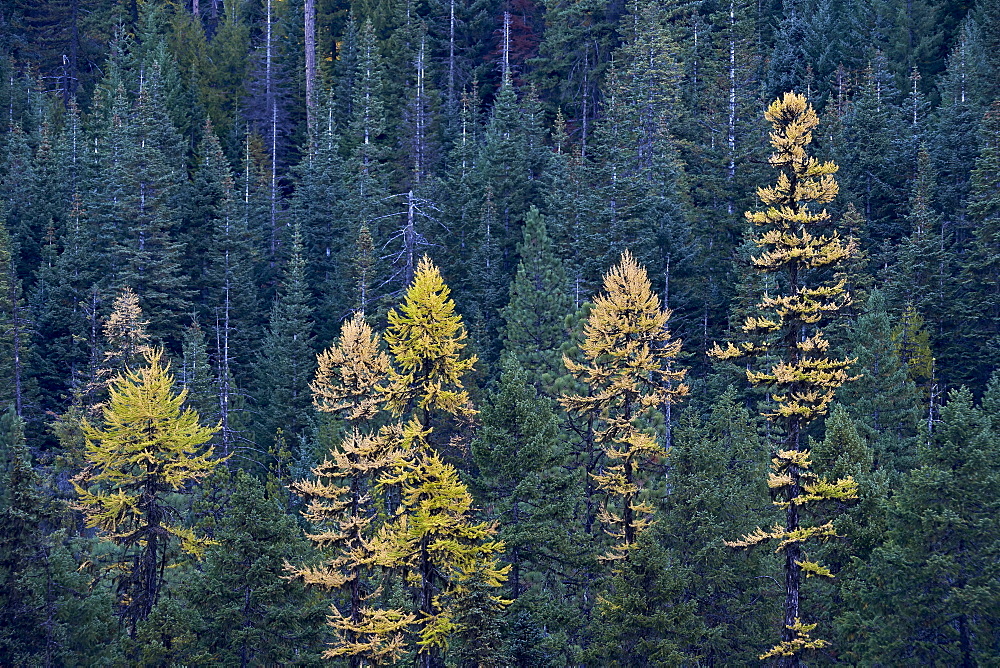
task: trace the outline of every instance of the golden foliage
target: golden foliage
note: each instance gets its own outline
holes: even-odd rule
[[[661,307],[660,298],[653,292],[645,269],[626,250],[621,259],[604,277],[604,292],[597,296],[584,327],[584,340],[580,346],[585,362],[580,364],[564,356],[565,367],[589,388],[589,393],[564,395],[559,401],[569,411],[598,416],[601,426],[594,436],[609,462],[602,472],[592,475],[597,484],[619,508],[614,511],[606,502],[598,518],[616,542],[614,549],[603,559],[620,560],[634,545],[636,536],[649,526],[653,507],[638,500],[641,490],[641,466],[651,459],[666,456],[666,451],[650,433],[648,414],[685,396],[689,388],[683,381],[686,371],[674,369],[673,364],[681,349],[681,341],[671,338],[667,325],[672,312]]]
[[[314,406],[321,412],[340,413],[350,422],[371,419],[380,410],[390,368],[389,358],[379,347],[380,338],[365,321],[363,314],[357,313],[343,325],[340,336],[335,344],[318,355],[316,376],[310,385],[313,395]]]
[[[818,624],[804,624],[797,618],[794,624],[786,627],[793,632],[793,639],[789,641],[784,641],[773,647],[767,652],[760,655],[759,659],[763,661],[771,658],[796,656],[806,650],[821,649],[829,645],[828,641],[821,639],[815,639],[810,636],[810,632],[816,628]]]
[[[390,381],[386,393],[388,406],[398,415],[414,406],[427,410],[437,409],[457,416],[472,416],[475,412],[462,385],[462,376],[474,367],[476,356],[461,357],[467,335],[460,316],[455,311],[455,305],[437,267],[425,255],[420,261],[412,284],[407,291],[399,311],[393,309],[388,312],[388,328],[384,337],[400,371],[390,370]]]

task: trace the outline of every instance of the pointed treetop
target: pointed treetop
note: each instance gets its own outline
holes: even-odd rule
[[[452,414],[468,414],[473,412],[461,381],[462,376],[473,367],[478,358],[474,355],[463,359],[461,355],[467,334],[460,315],[455,312],[455,303],[450,297],[450,290],[441,277],[439,270],[425,254],[419,262],[413,282],[407,291],[399,311],[392,309],[388,314],[388,327],[385,338],[401,373],[393,372],[389,396],[389,405],[398,413],[407,409],[414,400],[421,409],[438,408]]]

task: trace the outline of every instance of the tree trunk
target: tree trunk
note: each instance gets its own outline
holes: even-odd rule
[[[315,108],[315,86],[317,73],[316,64],[316,15],[315,0],[305,0],[304,8],[305,48],[305,76],[306,96],[307,126],[312,129],[314,106]]]

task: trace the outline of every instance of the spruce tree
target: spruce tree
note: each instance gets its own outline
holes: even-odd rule
[[[827,411],[836,389],[849,380],[846,370],[854,360],[830,358],[829,343],[819,328],[827,314],[836,313],[851,301],[844,288],[845,281],[829,275],[853,254],[853,247],[835,231],[826,232],[830,214],[815,207],[832,202],[839,190],[833,175],[838,167],[831,162],[820,162],[805,151],[819,122],[815,112],[804,96],[789,92],[771,104],[764,115],[772,124],[770,164],[780,171],[777,184],[756,191],[765,209],[746,212],[748,222],[763,229],[751,239],[760,252],[751,259],[758,272],[784,281],[774,295],[765,293],[757,306],[757,314],[746,317],[741,330],[752,340],[723,348],[717,344],[708,354],[719,360],[770,354],[775,361],[762,371],[747,369],[746,376],[751,385],[768,387],[772,401],[763,414],[776,425],[778,441],[768,482],[778,508],[784,511],[785,521],[766,531],[759,529],[727,544],[734,547],[750,547],[773,539],[779,542],[778,550],[784,552],[785,599],[781,642],[762,654],[760,659],[777,658],[791,668],[798,667],[802,652],[826,647],[827,641],[809,635],[816,625],[804,622],[800,596],[801,576],[830,576],[832,572],[806,556],[802,544],[809,540],[825,540],[837,535],[831,522],[811,526],[802,522],[806,504],[828,501],[844,502],[856,497],[856,484],[850,477],[828,482],[812,471],[806,429]]]
[[[1000,259],[996,252],[1000,242],[1000,154],[1000,102],[995,102],[982,118],[981,135],[982,147],[971,174],[971,189],[968,207],[974,235],[968,255],[964,260],[962,268],[962,282],[968,289],[964,294],[963,330],[966,340],[965,350],[977,350],[970,362],[974,369],[972,376],[980,382],[989,371],[1000,366]]]
[[[675,640],[678,651],[707,663],[720,662],[753,663],[774,629],[770,620],[779,612],[769,574],[778,567],[778,557],[766,550],[750,552],[735,559],[719,536],[737,535],[771,519],[765,501],[767,493],[765,479],[767,456],[758,419],[739,402],[736,391],[730,386],[701,416],[695,405],[682,411],[670,452],[664,508],[653,534],[678,576],[660,581],[668,588],[653,589],[649,595],[665,601],[663,605],[679,607],[681,613],[695,616],[675,631],[664,635]],[[634,597],[641,600],[641,594],[632,589]]]
[[[549,401],[541,397],[530,387],[527,372],[511,354],[502,359],[502,373],[500,382],[481,412],[482,427],[471,445],[472,454],[480,474],[474,484],[489,509],[486,515],[500,526],[499,535],[506,545],[506,560],[512,566],[508,582],[509,597],[516,600],[529,589],[538,588],[537,596],[558,596],[561,592],[553,591],[552,574],[570,565],[574,554],[573,541],[582,539],[575,521],[572,503],[579,490],[578,481],[567,471],[568,455],[566,444],[559,433],[557,418]]]

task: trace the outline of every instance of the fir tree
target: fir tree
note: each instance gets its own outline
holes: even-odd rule
[[[879,469],[884,469],[894,476],[912,469],[917,425],[919,419],[916,389],[893,343],[892,328],[882,292],[877,290],[870,294],[865,311],[848,331],[849,352],[856,361],[853,367],[859,377],[855,382],[842,386],[838,395],[844,406],[855,421],[857,430],[874,451],[873,465]]]
[[[778,567],[778,558],[767,551],[754,551],[735,559],[720,537],[747,531],[769,519],[770,513],[763,502],[767,492],[765,477],[767,458],[757,419],[739,402],[732,386],[714,401],[707,415],[700,416],[694,405],[682,411],[670,452],[664,508],[653,534],[660,546],[660,559],[667,559],[678,576],[658,580],[663,585],[650,590],[649,596],[668,608],[677,607],[683,626],[663,635],[675,641],[677,650],[706,663],[725,662],[753,663],[773,629],[767,613],[778,614],[768,574]],[[642,594],[633,584],[630,596],[642,601]],[[685,619],[684,614],[694,615],[695,620]]]
[[[315,368],[315,355],[313,351],[313,321],[305,274],[306,267],[299,227],[294,225],[291,247],[291,256],[283,277],[283,284],[272,309],[269,325],[262,346],[262,358],[258,366],[259,388],[258,396],[262,409],[261,428],[257,443],[270,443],[279,428],[292,439],[304,438],[308,420],[308,407],[311,399],[307,387]]]
[[[965,350],[977,349],[973,359],[969,360],[975,368],[974,377],[977,381],[983,379],[989,371],[1000,364],[1000,257],[996,250],[1000,245],[1000,144],[1000,102],[995,102],[982,118],[982,147],[971,174],[971,189],[968,207],[970,217],[973,222],[973,238],[970,251],[962,266],[962,283],[969,288],[962,314],[966,340]]]
[[[488,508],[486,515],[500,526],[499,535],[506,546],[506,561],[512,566],[508,582],[510,599],[517,599],[531,587],[552,591],[551,573],[563,569],[573,560],[574,522],[572,502],[577,492],[577,481],[567,472],[568,454],[566,446],[558,431],[556,416],[548,400],[538,397],[528,384],[528,376],[515,357],[509,355],[503,359],[500,383],[481,413],[482,426],[471,446],[473,457],[479,470],[479,477],[475,484]]]
[[[562,263],[555,255],[547,230],[545,220],[535,207],[528,212],[523,230],[523,241],[517,246],[520,259],[515,277],[510,287],[510,301],[500,314],[504,317],[503,338],[504,348],[507,353],[515,356],[539,390],[551,395],[553,381],[562,373],[560,352],[565,336],[563,321],[572,308],[568,280]]]
[[[283,564],[304,557],[306,546],[292,517],[284,512],[284,500],[242,470],[234,475],[226,502],[226,511],[214,532],[215,543],[206,550],[203,570],[184,585],[183,600],[202,615],[204,625],[199,631],[201,650],[213,660],[243,666],[261,663],[308,662],[318,651],[323,608],[311,596],[284,576]]]

